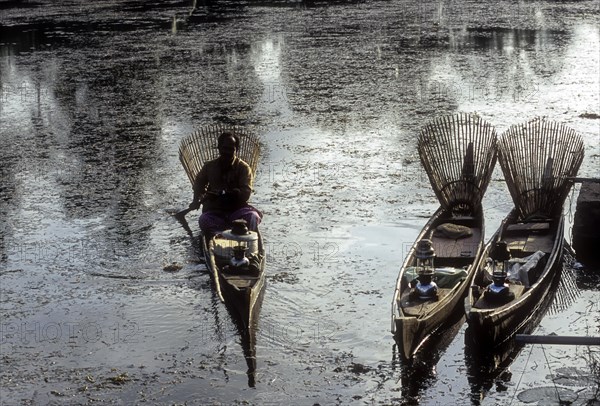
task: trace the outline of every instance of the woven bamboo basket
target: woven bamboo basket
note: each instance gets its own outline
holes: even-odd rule
[[[217,147],[217,141],[219,136],[224,132],[228,132],[236,134],[240,140],[240,147],[237,152],[237,156],[248,164],[255,175],[260,157],[261,145],[256,135],[250,131],[244,128],[230,125],[217,124],[204,127],[183,138],[180,144],[179,151],[179,158],[192,185],[198,173],[206,162],[218,158],[219,154]]]
[[[572,129],[563,124],[542,118],[536,118],[525,123],[513,125],[498,138],[498,157],[510,194],[517,209],[520,220],[526,220],[535,217],[544,217],[551,218],[562,212],[563,205],[572,185],[568,177],[575,177],[583,160],[584,154],[584,145],[581,136]]]
[[[426,171],[433,189],[441,205],[448,210],[463,212],[467,214],[475,212],[479,207],[490,181],[496,160],[496,146],[497,138],[495,128],[489,123],[475,115],[462,113],[454,115],[439,117],[428,124],[421,130],[418,140],[418,150],[422,164]]]

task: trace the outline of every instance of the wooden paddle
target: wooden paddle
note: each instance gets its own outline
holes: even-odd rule
[[[193,209],[188,207],[187,209],[184,209],[177,212],[174,215],[175,218],[180,221],[186,221],[185,216],[191,211],[195,209]]]
[[[191,237],[193,237],[193,232],[189,226],[189,225],[185,217],[185,215],[189,213],[192,209],[188,208],[187,209],[181,210],[175,213],[174,216],[175,218],[182,226]]]

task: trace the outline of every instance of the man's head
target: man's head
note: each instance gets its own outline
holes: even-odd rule
[[[221,157],[226,160],[229,161],[233,160],[239,147],[240,142],[238,136],[233,133],[229,132],[223,132],[218,139],[218,148],[220,156]]]

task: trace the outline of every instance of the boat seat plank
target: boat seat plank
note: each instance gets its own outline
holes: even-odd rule
[[[401,298],[401,307],[406,315],[411,316],[417,316],[429,313],[442,302],[444,297],[447,296],[451,289],[446,289],[440,288],[438,291],[438,300],[435,301],[431,300],[423,300],[419,299],[411,300],[409,294],[410,296],[410,289],[407,289]]]
[[[252,282],[257,280],[261,278],[260,277],[256,276],[240,274],[232,274],[224,272],[222,272],[223,277],[229,281],[243,280]]]
[[[531,234],[532,235],[516,236],[508,236],[504,238],[512,255],[520,257],[532,254],[538,251],[542,251],[548,253],[552,251],[554,243],[553,236],[550,234],[545,235]]]
[[[529,235],[526,242],[524,250],[527,253],[534,253],[538,251],[542,251],[548,253],[552,251],[554,243],[553,239],[551,235]]]
[[[494,309],[500,307],[497,303],[493,303],[485,299],[485,298],[482,294],[473,307],[480,309]],[[510,291],[514,293],[515,297],[512,301],[501,305],[503,306],[509,303],[514,302],[521,297],[525,290],[525,286],[516,284],[509,283],[509,287]]]
[[[477,220],[477,217],[474,216],[462,215],[451,216],[450,222],[454,223],[459,224],[466,222],[472,222]]]
[[[470,228],[473,234],[469,237],[457,239],[451,239],[434,235],[432,238],[432,242],[436,257],[444,258],[463,257],[475,257],[476,254],[481,241],[481,230],[478,228]]]
[[[546,222],[539,222],[535,223],[521,223],[509,224],[506,228],[506,232],[516,232],[514,233],[523,232],[529,233],[531,232],[548,231],[550,228],[550,223]]]
[[[504,240],[507,244],[508,248],[512,255],[520,256],[524,249],[525,245],[527,241],[527,236],[523,236],[525,237],[505,237]]]
[[[239,288],[249,288],[255,285],[259,279],[259,277],[255,277],[242,275],[238,275],[222,274],[226,281],[232,285],[234,285]]]

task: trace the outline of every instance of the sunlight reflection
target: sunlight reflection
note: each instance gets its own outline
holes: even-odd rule
[[[254,62],[255,71],[258,77],[262,82],[264,87],[262,97],[256,109],[287,116],[291,115],[291,111],[288,98],[289,90],[282,79],[281,58],[281,54],[284,43],[283,37],[279,36],[275,38],[268,38],[258,45],[254,51],[255,55]]]

